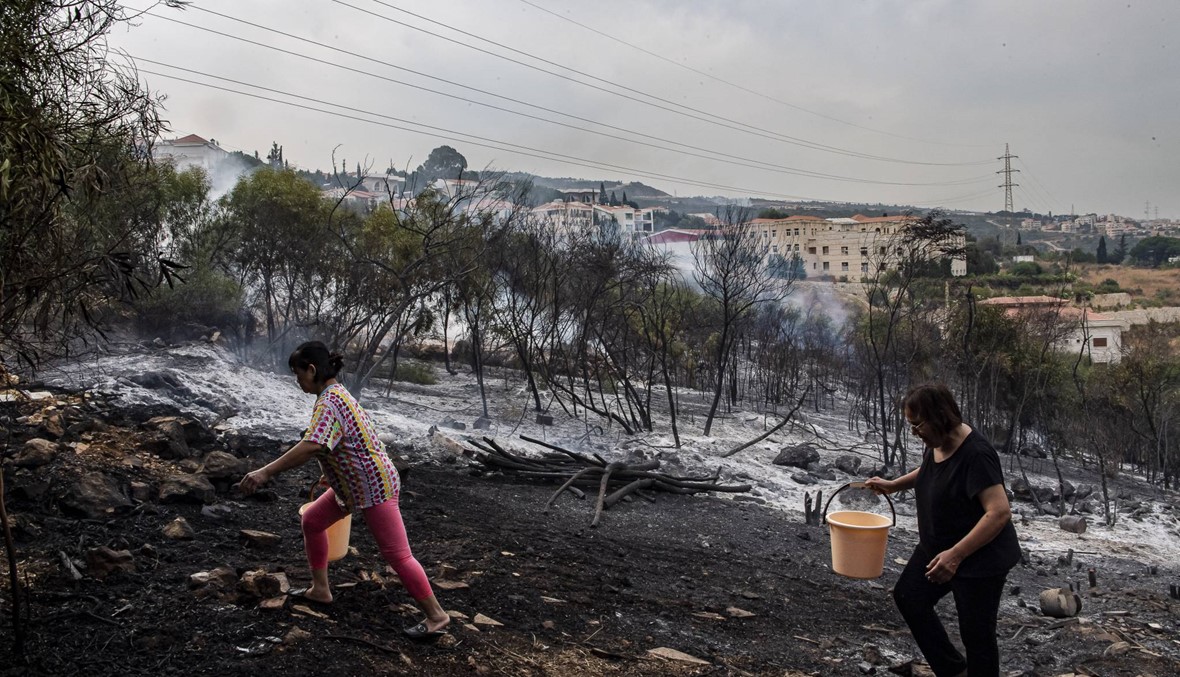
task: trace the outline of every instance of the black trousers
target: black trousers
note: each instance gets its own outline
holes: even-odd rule
[[[913,554],[894,588],[894,599],[914,638],[934,673],[939,677],[959,675],[966,669],[970,677],[996,677],[999,673],[999,652],[996,634],[997,616],[1007,574],[983,578],[965,578],[956,576],[946,583],[937,585],[926,579],[925,570],[933,555],[927,553],[919,546]],[[942,623],[935,612],[935,605],[948,593],[953,594],[959,620],[960,636],[967,654],[965,659],[951,642]]]

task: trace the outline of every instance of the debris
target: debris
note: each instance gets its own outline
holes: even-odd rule
[[[312,637],[311,633],[302,629],[297,626],[293,626],[286,635],[283,640],[283,644],[289,646],[299,643]]]
[[[709,662],[674,649],[666,647],[651,648],[646,653],[660,658],[697,665],[709,665]]]
[[[80,581],[83,577],[73,562],[64,551],[59,551],[59,557],[63,567],[68,577],[75,582]]]
[[[1067,588],[1053,588],[1043,591],[1040,595],[1040,607],[1043,614],[1054,618],[1066,618],[1077,616],[1082,608],[1082,600],[1077,593]]]
[[[91,575],[100,580],[115,572],[135,573],[134,558],[128,550],[115,551],[105,546],[101,546],[87,551],[87,568]]]
[[[1085,516],[1081,515],[1070,515],[1059,518],[1058,524],[1061,529],[1072,533],[1081,534],[1085,533],[1087,526],[1087,520]]]
[[[215,498],[215,487],[204,477],[199,475],[179,474],[168,477],[160,488],[159,497],[160,502],[165,504],[174,503],[185,503],[208,504],[213,502]]]
[[[740,608],[731,606],[726,609],[728,615],[733,618],[746,618],[753,617],[757,614],[753,613]]]
[[[243,529],[239,533],[241,539],[248,545],[261,548],[275,548],[281,543],[282,537],[278,535],[267,532],[249,529]]]
[[[480,613],[477,613],[474,618],[473,623],[476,625],[483,625],[495,627],[502,627],[503,624],[491,618]]]
[[[305,605],[292,605],[291,610],[304,615],[322,619],[329,619],[328,615],[316,611]]]
[[[48,440],[40,438],[34,438],[25,442],[21,449],[12,460],[12,464],[18,467],[34,468],[46,465],[55,459],[58,449],[58,445]]]
[[[709,612],[705,611],[703,612],[693,612],[692,616],[708,620],[725,621],[726,617],[721,615],[714,612]]]
[[[466,582],[445,580],[435,580],[431,582],[434,587],[444,590],[450,590],[469,589],[470,585]]]
[[[264,599],[259,603],[259,608],[265,610],[275,610],[284,607],[287,601],[288,597],[287,595],[279,595],[281,596]]]
[[[567,602],[562,599],[544,596],[541,596],[540,599],[544,602],[551,604],[564,604]]]

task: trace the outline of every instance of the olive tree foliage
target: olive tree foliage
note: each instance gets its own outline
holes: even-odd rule
[[[940,270],[942,260],[964,255],[962,228],[936,210],[920,218],[909,218],[893,232],[887,234],[875,250],[869,252],[869,271],[863,282],[866,303],[858,320],[854,341],[858,357],[859,373],[854,373],[850,388],[857,395],[862,420],[867,424],[871,435],[879,442],[880,459],[886,466],[905,465],[904,416],[898,403],[908,387],[929,377],[929,367],[940,342],[937,326],[941,313],[941,300],[926,281]]]
[[[112,29],[132,18],[116,0],[10,0],[0,4],[0,304],[0,358],[13,359],[34,367],[50,357],[67,354],[80,338],[91,336],[111,304],[129,299],[173,271],[155,252],[161,221],[151,189],[136,190],[151,182],[150,153],[144,142],[155,138],[164,126],[158,115],[159,100],[141,84],[135,72],[107,50],[106,37]]]

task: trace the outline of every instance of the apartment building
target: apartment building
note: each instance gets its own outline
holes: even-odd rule
[[[782,219],[756,219],[751,222],[758,234],[769,246],[771,252],[789,259],[797,254],[802,260],[808,277],[846,277],[850,280],[856,280],[871,273],[875,261],[896,256],[887,251],[889,240],[915,219],[907,216],[867,217],[859,214],[850,218],[838,218],[826,219],[813,216],[793,216]],[[952,274],[959,277],[966,274],[966,257],[957,257],[951,263]]]

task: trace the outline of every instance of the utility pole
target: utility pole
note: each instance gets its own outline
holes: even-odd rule
[[[1012,194],[1012,187],[1020,185],[1012,183],[1012,173],[1021,171],[1020,170],[1011,168],[1011,159],[1019,157],[1010,154],[1009,150],[1009,146],[1006,142],[1005,147],[1005,154],[997,159],[1004,161],[1004,169],[995,173],[1004,175],[1004,183],[998,186],[1005,189],[1005,211],[1012,213],[1014,210]]]

